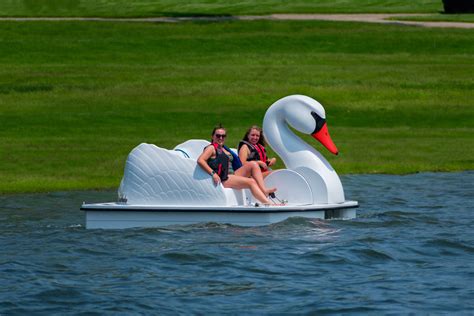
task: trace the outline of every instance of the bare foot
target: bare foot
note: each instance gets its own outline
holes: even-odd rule
[[[253,205],[256,207],[265,206],[269,206],[273,204],[271,201],[268,200],[261,203],[257,202]]]

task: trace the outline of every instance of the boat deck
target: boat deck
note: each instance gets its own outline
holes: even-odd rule
[[[213,222],[245,226],[261,226],[282,221],[290,217],[301,217],[321,219],[329,219],[334,218],[347,219],[356,218],[357,201],[345,201],[344,203],[330,204],[293,205],[263,206],[248,205],[230,206],[189,206],[157,205],[134,205],[117,202],[89,204],[83,204],[81,210],[86,211],[86,228],[101,228],[116,229],[138,227],[157,227],[173,225],[184,225],[207,222]]]

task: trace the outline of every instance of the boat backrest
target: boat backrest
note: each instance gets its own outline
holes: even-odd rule
[[[206,146],[210,144],[210,142],[206,140],[198,139],[192,139],[178,145],[173,149],[176,151],[182,154],[184,157],[194,159],[196,160],[201,154]]]
[[[197,160],[197,159],[203,151],[205,147],[209,145],[210,143],[209,141],[200,139],[192,139],[187,141],[176,146],[173,150],[182,155],[183,157]],[[234,153],[238,154],[238,152],[236,148],[230,148]]]

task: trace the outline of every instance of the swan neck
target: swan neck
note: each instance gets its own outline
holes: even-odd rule
[[[280,104],[274,104],[269,109],[266,114],[264,119],[263,128],[267,142],[283,161],[287,168],[292,168],[294,160],[291,156],[294,158],[294,154],[298,152],[307,150],[310,151],[316,151],[292,131],[285,119],[285,108]]]

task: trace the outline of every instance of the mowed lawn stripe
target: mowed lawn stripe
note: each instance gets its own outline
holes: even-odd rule
[[[423,171],[453,171],[473,169],[473,65],[474,43],[471,30],[439,30],[391,25],[301,21],[265,21],[169,24],[78,22],[1,22],[0,33],[0,193],[14,192],[117,187],[120,180],[126,155],[137,143],[146,142],[169,148],[190,138],[208,138],[213,125],[221,122],[229,128],[229,144],[234,147],[249,125],[261,124],[266,108],[277,99],[290,94],[306,94],[320,101],[326,108],[330,131],[341,152],[341,156],[333,157],[311,138],[304,138],[322,151],[340,173],[403,173]]]

